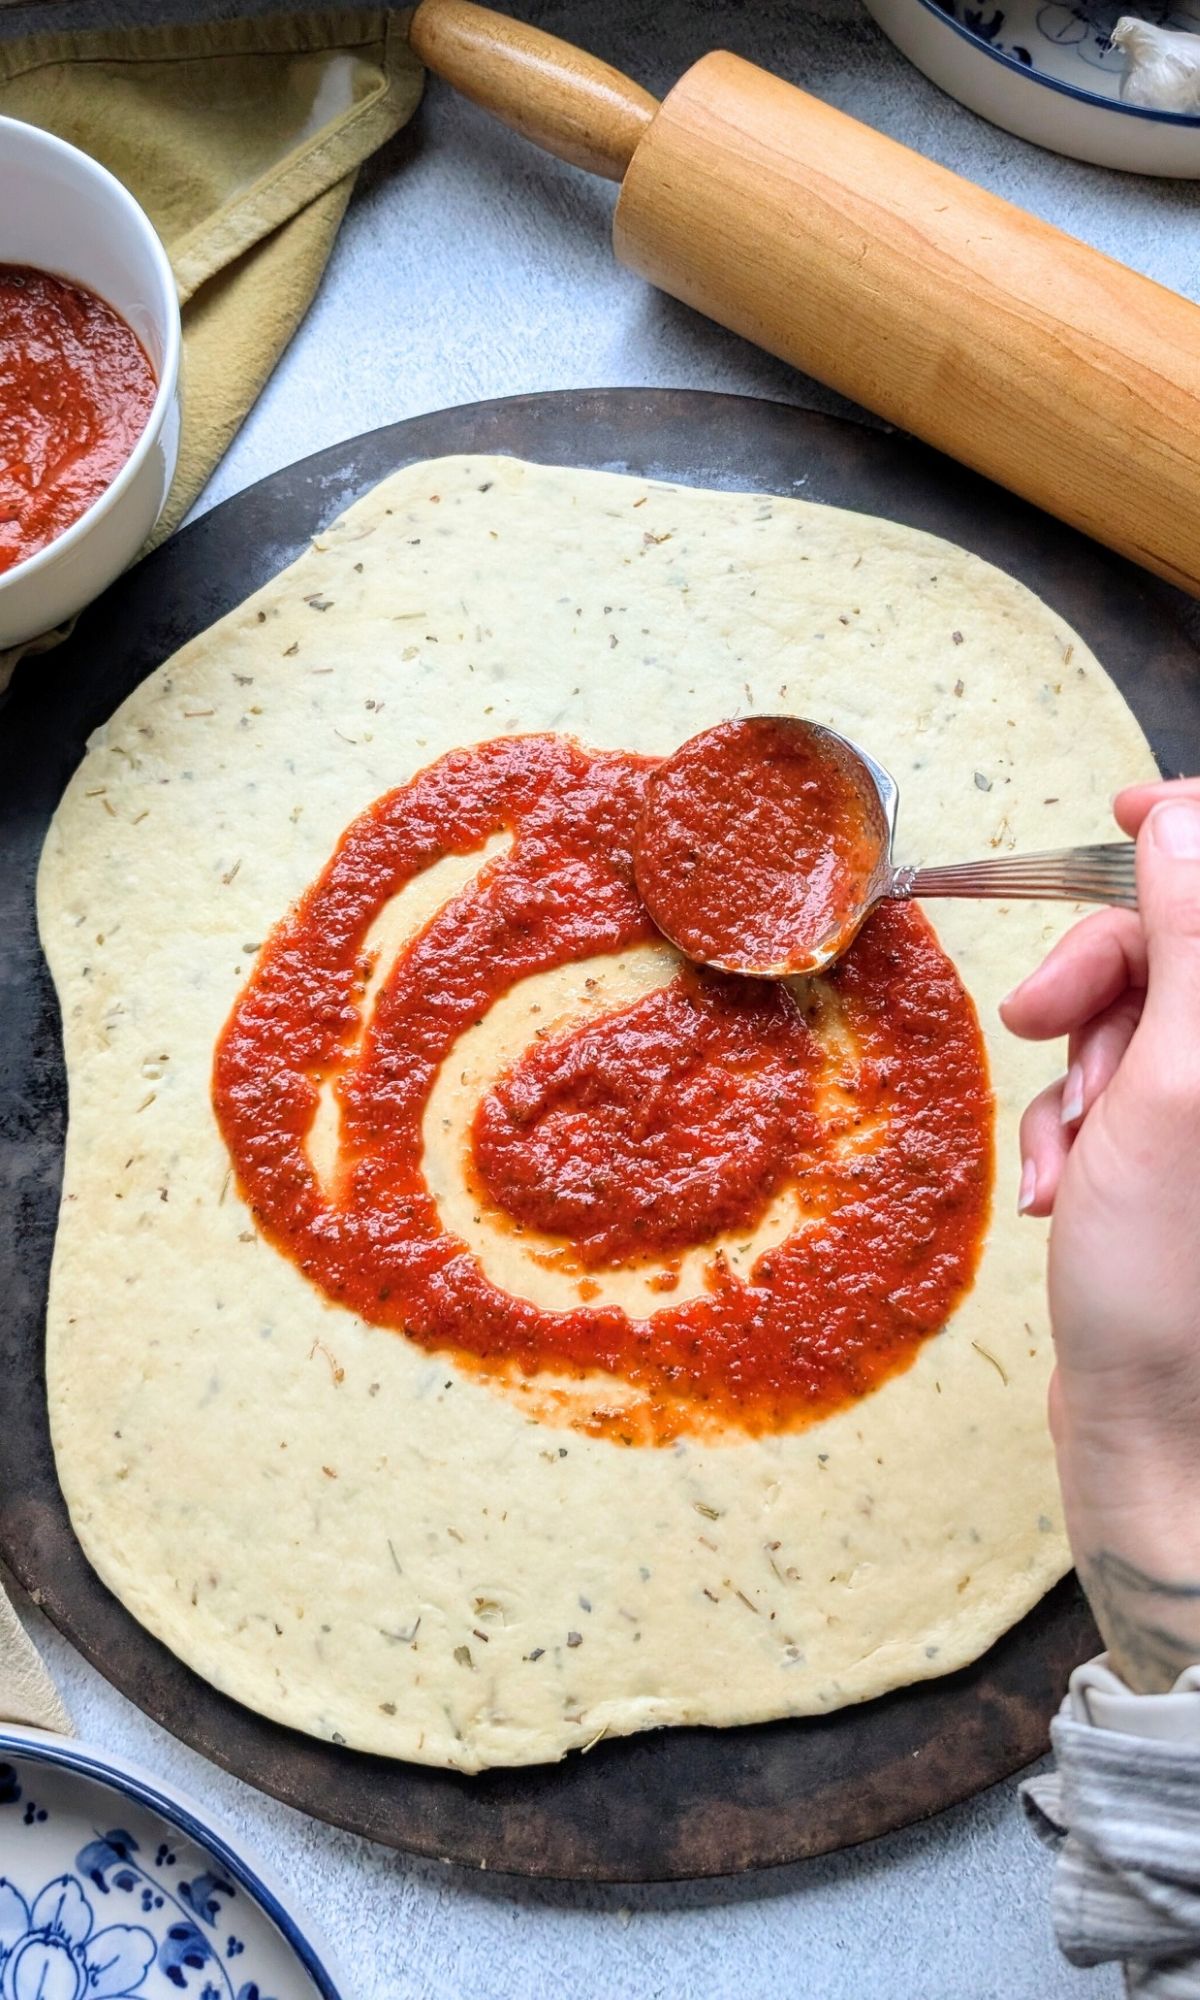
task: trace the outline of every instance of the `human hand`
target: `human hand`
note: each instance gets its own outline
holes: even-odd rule
[[[1030,1040],[1068,1036],[1068,1074],[1030,1104],[1021,1126],[1023,1212],[1051,1216],[1048,1295],[1058,1360],[1049,1403],[1068,1529],[1076,1562],[1115,1666],[1130,1686],[1148,1691],[1170,1687],[1182,1668],[1200,1659],[1200,779],[1131,788],[1114,801],[1118,823],[1137,840],[1138,912],[1105,910],[1077,925],[1001,1006],[1010,1030]]]

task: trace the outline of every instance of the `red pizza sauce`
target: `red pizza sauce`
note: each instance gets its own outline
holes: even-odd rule
[[[691,970],[635,1003],[529,1046],[478,1105],[463,1173],[480,1197],[515,1230],[536,1231],[581,1273],[651,1262],[669,1287],[672,1258],[728,1229],[750,1230],[774,1196],[792,1191],[799,1226],[741,1277],[714,1253],[703,1294],[668,1303],[639,1320],[606,1303],[549,1311],[494,1284],[468,1245],[444,1228],[422,1172],[422,1118],[437,1074],[459,1037],[517,982],[545,969],[619,951],[655,936],[633,884],[632,848],[651,762],[625,754],[592,754],[562,738],[529,735],[449,754],[373,805],[348,829],[324,872],[268,940],[216,1046],[213,1103],[243,1194],[264,1234],[330,1297],[372,1321],[496,1374],[610,1375],[638,1390],[650,1415],[638,1438],[655,1442],[714,1421],[754,1432],[796,1426],[861,1396],[910,1362],[971,1284],[990,1197],[992,1104],[974,1007],[922,915],[909,904],[881,908],[828,982],[846,1054],[834,1065],[791,989]],[[359,1008],[372,967],[363,945],[376,913],[403,885],[445,853],[470,853],[502,830],[513,842],[406,945],[380,988],[364,1031]],[[317,1180],[306,1146],[322,1080],[334,1077],[340,1112],[340,1162],[332,1188]],[[631,1439],[621,1419],[597,1412],[592,1428]]]
[[[90,290],[37,269],[0,264],[0,573],[23,561],[63,532],[102,495],[129,457],[149,418],[158,391],[153,368],[140,342],[120,314]]]
[[[636,1004],[532,1048],[482,1100],[473,1127],[474,1181],[494,1205],[527,1228],[567,1239],[583,1267],[619,1266],[651,1251],[659,1259],[734,1228],[752,1228],[790,1175],[799,1151],[820,1143],[811,1103],[820,1050],[800,1010],[785,989],[687,972],[673,983]]]
[[[806,971],[821,962],[821,947],[843,934],[849,917],[860,908],[887,842],[887,829],[877,792],[857,760],[829,733],[783,718],[762,717],[722,723],[693,738],[659,767],[647,787],[647,803],[636,841],[636,885],[657,923],[691,957],[737,970]]]

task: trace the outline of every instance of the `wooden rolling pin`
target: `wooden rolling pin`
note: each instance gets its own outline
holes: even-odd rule
[[[613,227],[617,258],[660,288],[1195,595],[1200,596],[1200,307],[730,53],[711,53],[692,67],[661,103],[610,67],[548,34],[463,0],[421,0],[410,25],[411,46],[427,67],[551,154],[622,184]]]

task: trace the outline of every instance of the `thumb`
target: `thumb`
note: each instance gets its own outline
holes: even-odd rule
[[[1141,828],[1136,845],[1139,907],[1147,942],[1148,988],[1143,1023],[1147,1038],[1164,1052],[1183,1043],[1200,1064],[1200,799],[1179,795],[1155,805]]]

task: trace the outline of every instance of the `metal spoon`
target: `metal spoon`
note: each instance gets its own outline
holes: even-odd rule
[[[838,926],[818,939],[800,938],[786,957],[767,963],[739,953],[712,954],[687,935],[683,925],[662,920],[659,888],[642,862],[654,824],[656,783],[674,762],[669,758],[652,774],[634,856],[635,877],[642,898],[655,925],[689,958],[725,971],[765,978],[811,975],[830,965],[846,951],[872,910],[883,901],[932,897],[1061,900],[1137,908],[1134,842],[1122,841],[1023,856],[1009,855],[929,868],[895,863],[892,856],[899,791],[892,774],[860,746],[822,726],[791,717],[752,718],[753,722],[768,721],[779,738],[791,741],[799,756],[818,756],[858,776],[871,833],[878,841],[878,859]],[[737,883],[730,883],[730,900],[737,895]]]

